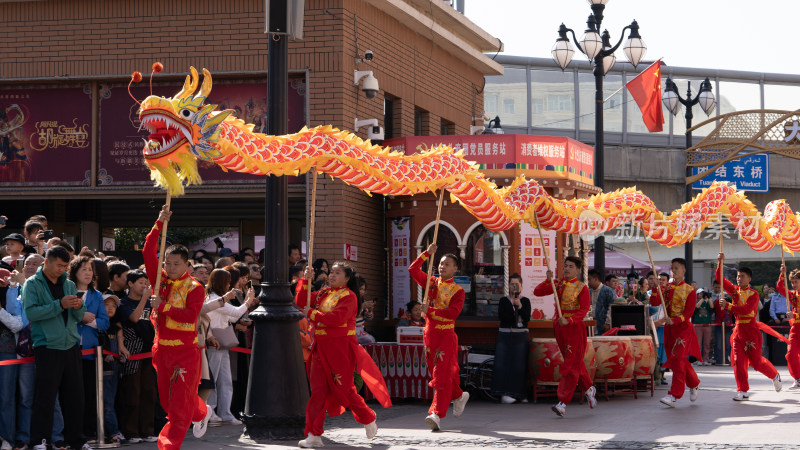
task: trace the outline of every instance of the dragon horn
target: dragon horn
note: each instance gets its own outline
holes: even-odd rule
[[[211,91],[212,87],[212,78],[210,73],[206,68],[202,69],[204,77],[200,92],[195,98],[204,97],[202,98],[207,98]]]
[[[186,98],[191,96],[197,88],[199,82],[199,78],[198,73],[195,68],[191,65],[190,70],[191,74],[186,77],[184,85],[181,91],[177,94],[175,98],[180,99]]]

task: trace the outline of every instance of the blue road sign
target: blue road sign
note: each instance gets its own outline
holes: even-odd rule
[[[704,178],[692,184],[692,190],[701,190],[707,188],[715,181],[727,181],[735,185],[737,190],[755,192],[769,192],[769,159],[767,154],[758,154],[745,157],[728,162],[718,168]],[[692,167],[692,173],[694,175],[707,171],[711,166],[705,166],[701,167]]]

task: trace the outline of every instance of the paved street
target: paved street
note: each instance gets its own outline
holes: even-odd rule
[[[379,434],[372,442],[365,439],[363,427],[355,423],[350,413],[326,421],[325,447],[394,449],[507,447],[544,449],[549,448],[645,449],[680,448],[713,449],[723,448],[742,449],[762,448],[776,449],[800,448],[797,432],[797,419],[800,412],[800,392],[787,391],[792,382],[785,367],[779,367],[784,383],[784,392],[774,393],[771,382],[760,374],[751,370],[751,401],[738,403],[731,400],[735,384],[731,367],[696,367],[702,380],[700,397],[696,403],[689,403],[688,392],[675,410],[662,406],[657,400],[667,392],[665,388],[657,389],[653,398],[642,394],[636,399],[629,395],[618,395],[609,401],[599,400],[597,409],[591,411],[586,405],[570,404],[565,418],[559,418],[550,411],[551,401],[546,399],[538,404],[501,405],[478,400],[470,402],[461,418],[446,417],[442,422],[443,432],[432,433],[425,427],[426,403],[404,403],[385,410],[377,406]],[[258,443],[240,437],[241,427],[226,426],[211,429],[201,442],[187,436],[184,449],[261,448],[293,448],[297,442],[270,442]],[[156,448],[150,444],[137,446],[143,448]]]

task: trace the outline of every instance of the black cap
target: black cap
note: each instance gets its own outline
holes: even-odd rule
[[[25,244],[25,240],[24,236],[18,233],[12,233],[3,238],[3,243],[4,243],[9,240],[16,241],[22,243],[23,245]]]

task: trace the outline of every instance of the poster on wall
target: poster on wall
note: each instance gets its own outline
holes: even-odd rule
[[[408,268],[411,262],[410,255],[410,217],[398,217],[391,219],[391,236],[392,254],[391,258],[392,290],[392,303],[389,310],[393,317],[398,314],[404,309],[406,304],[411,300],[411,280]]]
[[[554,296],[538,297],[533,295],[533,290],[537,285],[546,280],[547,264],[543,253],[541,241],[538,230],[527,223],[523,222],[520,227],[520,257],[521,275],[523,279],[523,286],[522,295],[528,297],[531,301],[531,319],[537,320],[546,319],[552,319],[555,315]],[[542,236],[550,262],[550,267],[556,269],[556,231],[542,230]]]
[[[126,86],[101,89],[100,96],[100,152],[98,174],[98,185],[151,185],[149,171],[143,162],[141,154],[143,139],[147,137],[146,130],[139,131],[138,105],[129,96]],[[234,115],[254,125],[254,133],[267,133],[267,82],[251,81],[239,84],[215,82],[206,104],[216,104],[218,110],[229,109],[234,111]],[[305,112],[305,101],[306,87],[303,76],[289,78],[288,100],[289,132],[296,132],[306,125]],[[198,161],[199,171],[204,184],[263,184],[263,177],[223,170],[212,162]],[[170,97],[180,90],[178,82],[173,86],[153,86],[153,95]],[[148,86],[131,87],[132,94],[140,101],[151,94]],[[298,182],[297,177],[289,177],[289,184]]]
[[[91,91],[87,88],[78,87],[51,89],[0,89],[0,186],[74,186],[89,185],[91,165]]]

